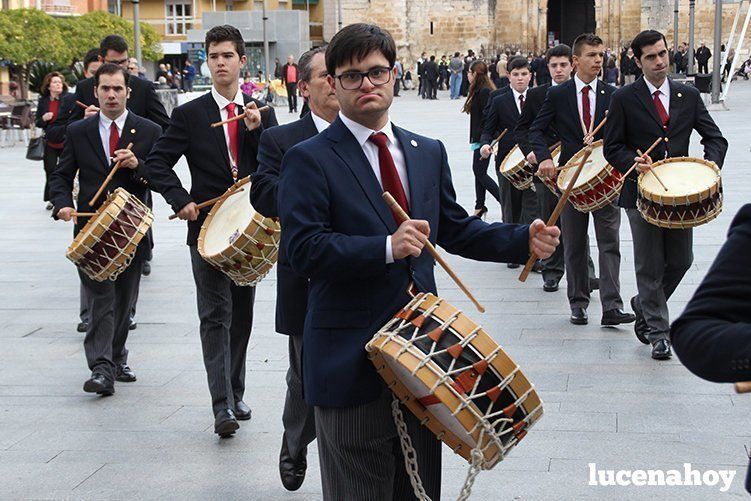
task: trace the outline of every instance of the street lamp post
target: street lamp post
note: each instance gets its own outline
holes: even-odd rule
[[[678,51],[678,34],[679,12],[679,4],[680,0],[675,0],[674,5],[674,40],[673,49],[675,55]]]
[[[263,0],[262,24],[263,32],[263,43],[265,66],[265,78],[267,83],[271,82],[270,81],[269,72],[269,46],[267,34],[267,0]]]
[[[715,0],[714,46],[714,50],[712,83],[711,102],[715,104],[720,102],[721,86],[721,69],[724,62],[720,56],[722,54],[721,50],[722,40],[722,0]]]
[[[689,46],[687,55],[688,59],[687,74],[694,74],[694,14],[695,0],[689,0]]]
[[[140,23],[139,4],[140,0],[132,0],[133,8],[134,37],[134,44],[135,56],[138,61],[139,66],[143,64],[142,58],[142,54],[140,36]]]

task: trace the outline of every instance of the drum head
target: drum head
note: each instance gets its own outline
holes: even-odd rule
[[[208,223],[203,240],[203,251],[205,255],[212,256],[220,253],[229,247],[249,225],[256,212],[250,203],[249,194],[249,182],[244,191],[238,191],[223,201],[219,207],[212,210],[213,216]]]
[[[654,176],[648,172],[640,175],[639,180],[639,185],[642,191],[665,197],[682,197],[699,194],[712,189],[717,186],[720,175],[712,166],[700,161],[687,158],[663,163],[656,163],[654,167],[655,171],[668,189],[666,192]]]
[[[518,146],[514,146],[514,147],[506,156],[500,165],[499,171],[504,172],[508,172],[512,170],[516,167],[521,163],[523,163],[526,159],[522,151]]]
[[[573,187],[577,188],[587,184],[603,171],[608,164],[604,156],[604,151],[601,140],[592,144],[593,149]],[[566,189],[570,180],[573,176],[584,154],[584,150],[580,150],[577,154],[572,157],[566,165],[571,167],[565,170],[559,172],[557,183],[560,190],[562,191]]]

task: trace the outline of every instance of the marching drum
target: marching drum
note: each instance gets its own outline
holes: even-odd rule
[[[214,205],[202,226],[198,240],[198,252],[205,260],[230,277],[235,284],[240,286],[255,285],[266,276],[276,262],[278,255],[280,232],[279,223],[256,212],[250,203],[249,192],[240,188],[249,187],[250,178],[246,177],[235,184],[227,191],[233,193]]]
[[[520,190],[525,190],[532,187],[534,171],[530,165],[526,162],[526,157],[517,144],[504,158],[499,166],[499,170],[504,177],[508,179],[513,186]]]
[[[638,180],[638,190],[637,207],[644,219],[650,223],[660,227],[674,229],[686,229],[704,224],[716,218],[722,210],[722,201],[723,197],[720,170],[713,162],[697,158],[677,157],[655,162],[652,167],[668,189],[668,192],[660,185],[654,175],[648,172],[640,174]]]
[[[614,201],[619,195],[622,177],[621,173],[611,166],[604,157],[603,144],[602,139],[591,143],[591,154],[584,166],[571,192],[570,200],[574,207],[581,212],[591,212],[604,207]],[[585,147],[572,157],[566,165],[566,169],[559,172],[557,180],[557,188],[563,193],[566,188],[585,152]]]
[[[533,386],[519,368],[484,330],[448,302],[429,293],[420,293],[391,319],[366,345],[369,358],[389,387],[404,405],[441,440],[468,461],[473,462],[473,450],[480,469],[491,469],[526,435],[528,429],[543,415],[542,403]]]
[[[76,236],[67,251],[65,256],[95,281],[113,280],[128,267],[137,249],[139,243],[153,223],[153,215],[150,209],[137,198],[122,188],[117,188],[105,201]]]
[[[560,194],[557,187],[555,179],[540,178],[545,186],[554,194],[558,197]],[[560,143],[551,153],[552,160],[554,165],[557,167],[561,152],[561,148]]]

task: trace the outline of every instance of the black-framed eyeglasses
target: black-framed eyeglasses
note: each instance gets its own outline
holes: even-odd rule
[[[366,72],[361,72],[349,71],[336,76],[344,90],[356,90],[362,87],[361,86],[366,76],[373,86],[381,86],[387,84],[391,79],[392,68],[382,67],[375,67]]]

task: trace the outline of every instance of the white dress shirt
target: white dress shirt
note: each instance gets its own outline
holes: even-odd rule
[[[110,130],[113,120],[107,118],[100,110],[99,115],[99,131],[103,149],[105,153],[105,157],[111,162],[110,151],[110,145],[109,141],[110,135]],[[126,109],[119,117],[114,120],[117,128],[119,137],[122,137],[123,128],[128,115],[128,110]]]
[[[658,88],[653,85],[650,81],[645,78],[644,80],[646,83],[649,90],[650,96],[653,100],[655,91],[660,91],[659,97],[668,116],[670,112],[670,88],[669,83],[666,77],[662,85]]]
[[[228,119],[228,111],[225,107],[231,102],[236,103],[235,112],[236,115],[244,112],[245,105],[242,93],[239,87],[232,101],[228,100],[223,96],[212,86],[211,93],[219,109],[221,120],[224,121]],[[233,158],[232,152],[229,146],[229,140],[228,125],[224,123],[223,128],[228,154],[235,167],[237,164],[236,159]]]
[[[343,123],[353,135],[362,149],[373,170],[375,177],[383,190],[383,185],[381,177],[378,153],[378,148],[375,144],[368,140],[371,135],[380,132],[386,135],[387,139],[387,146],[392,157],[408,202],[410,204],[410,194],[405,159],[399,143],[393,132],[392,125],[389,119],[383,128],[379,131],[375,131],[364,126],[348,118],[340,111],[339,116]],[[391,236],[386,236],[386,264],[394,263],[393,253],[391,245]]]
[[[526,90],[522,93],[517,92],[516,90],[512,88],[513,93],[516,106],[520,114],[521,114],[522,111],[519,100],[519,96],[523,96],[525,104],[527,98],[526,93],[527,95],[527,90]]]
[[[589,84],[590,88],[588,95],[589,95],[590,107],[590,124],[594,125],[594,117],[596,109],[597,82],[596,78],[588,83],[583,82],[579,77],[577,73],[574,77],[576,87],[577,105],[583,128],[584,127],[583,122],[582,89]],[[585,130],[585,134],[589,132]]]
[[[325,120],[317,115],[311,110],[310,114],[316,128],[319,133],[328,128],[330,123]]]

